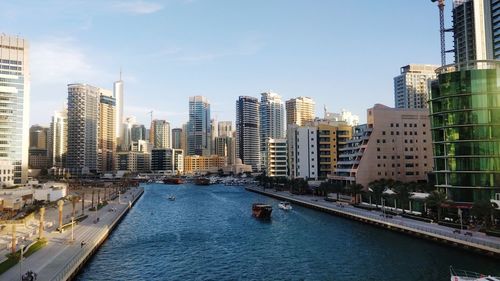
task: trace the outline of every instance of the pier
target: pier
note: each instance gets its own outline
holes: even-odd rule
[[[37,280],[51,280],[55,281],[72,279],[85,264],[89,260],[141,196],[144,191],[142,187],[132,187],[125,193],[111,201],[99,210],[94,212],[88,212],[88,217],[84,220],[74,227],[74,239],[71,241],[72,232],[69,228],[64,233],[54,232],[48,233],[46,236],[48,243],[46,246],[7,271],[0,276],[0,280],[20,280],[20,275],[30,270],[37,274]]]
[[[495,258],[500,258],[500,238],[488,236],[483,233],[478,232],[474,232],[469,235],[465,235],[465,233],[456,233],[455,229],[443,226],[433,223],[427,223],[397,216],[389,217],[378,211],[371,211],[353,207],[351,205],[325,201],[323,197],[319,197],[300,195],[294,195],[287,192],[271,190],[271,189],[264,190],[259,187],[245,187],[246,190],[275,198],[281,200],[285,200],[298,205],[369,224],[379,227],[432,241],[470,251]]]

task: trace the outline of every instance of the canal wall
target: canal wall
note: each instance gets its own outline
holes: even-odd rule
[[[119,224],[129,211],[142,196],[144,192],[144,188],[139,186],[139,190],[135,193],[133,197],[130,201],[130,205],[118,211],[117,215],[110,224],[103,227],[101,231],[96,235],[95,242],[91,245],[87,245],[84,247],[88,247],[86,251],[81,252],[71,259],[68,262],[61,270],[52,280],[55,281],[68,280],[72,280],[85,265],[93,256],[100,247],[105,241],[112,232]]]
[[[406,225],[391,222],[389,218],[377,218],[377,215],[368,216],[368,215],[357,214],[344,208],[337,209],[335,208],[325,206],[293,197],[266,191],[255,187],[245,187],[246,190],[274,198],[291,202],[298,205],[324,212],[330,214],[369,224],[378,227],[424,239],[434,242],[449,246],[500,259],[500,244],[495,245],[486,243],[481,244],[468,241],[447,235],[444,231],[440,231],[418,227]]]

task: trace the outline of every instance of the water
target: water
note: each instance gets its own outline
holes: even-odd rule
[[[307,280],[449,280],[448,266],[500,275],[500,267],[498,261],[389,231],[293,205],[293,211],[285,212],[279,209],[277,200],[246,191],[240,187],[227,187],[220,185],[205,187],[186,185],[180,186],[155,184],[145,186],[145,193],[135,206],[78,276],[78,280]],[[273,205],[272,220],[268,223],[251,218],[251,204],[255,202],[264,202]],[[177,197],[175,201],[167,200],[171,193]]]

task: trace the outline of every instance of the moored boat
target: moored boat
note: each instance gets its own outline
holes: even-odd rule
[[[450,265],[450,269],[451,281],[500,281],[500,277],[496,276],[498,277],[487,275],[482,274],[475,272],[468,271],[462,270],[457,270],[453,269]]]
[[[197,185],[210,185],[211,183],[210,179],[208,178],[203,177],[199,177],[195,179],[194,183]]]
[[[292,210],[292,206],[291,206],[290,202],[286,201],[283,201],[279,203],[278,206],[280,209],[287,210]]]
[[[167,184],[180,184],[184,183],[183,179],[176,177],[174,178],[168,178],[164,179],[164,183]]]
[[[272,210],[272,206],[267,204],[259,203],[254,203],[252,206],[252,215],[257,218],[262,219],[269,219],[271,216]]]

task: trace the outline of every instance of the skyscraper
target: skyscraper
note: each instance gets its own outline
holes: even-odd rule
[[[116,102],[116,116],[115,135],[117,139],[117,140],[116,144],[121,148],[123,142],[124,134],[123,124],[125,120],[124,121],[123,108],[123,88],[124,84],[121,78],[121,70],[120,73],[120,78],[119,80],[114,82],[113,87],[113,96]]]
[[[51,121],[50,130],[50,135],[49,158],[52,161],[51,166],[61,168],[65,166],[66,162],[67,145],[68,135],[68,117],[67,110],[66,109],[59,111],[55,111]]]
[[[311,98],[307,97],[299,97],[286,101],[286,109],[287,125],[293,124],[301,126],[306,122],[314,120],[315,116],[315,103]]]
[[[147,131],[145,126],[141,124],[133,124],[131,130],[131,140],[132,142],[136,142],[140,140],[145,140],[147,139],[146,135],[146,131]]]
[[[30,143],[29,147],[32,148],[43,149],[47,149],[47,145],[49,130],[49,128],[38,125],[34,125],[30,127]]]
[[[98,172],[107,172],[115,170],[116,147],[116,132],[115,128],[116,124],[116,101],[110,91],[100,89],[99,117],[98,140]]]
[[[260,127],[259,106],[259,102],[257,98],[246,96],[240,96],[236,103],[236,157],[241,159],[244,164],[251,165],[254,172],[260,171],[261,167],[260,144]]]
[[[19,184],[27,182],[28,162],[29,130],[30,92],[30,82],[29,47],[27,41],[18,37],[4,35],[0,35],[0,72],[2,83],[0,90],[0,97],[2,101],[1,110],[0,127],[4,128],[0,132],[0,138],[2,141],[0,144],[0,162],[12,165],[12,169],[9,168],[10,173],[4,177],[12,179],[14,184]]]
[[[266,92],[261,94],[260,108],[260,144],[261,156],[263,159],[262,163],[265,169],[267,165],[267,154],[268,149],[267,147],[268,139],[283,139],[285,136],[285,131],[284,120],[285,114],[284,105],[279,95],[275,93],[270,92]],[[275,142],[270,142],[273,144]]]
[[[436,76],[435,71],[438,66],[430,65],[424,65],[410,64],[412,65],[407,65],[401,68],[400,75],[394,77],[394,90],[395,108],[427,108],[428,95],[429,89],[428,85],[430,80],[435,79]]]
[[[189,98],[189,119],[187,129],[187,155],[209,155],[211,152],[211,128],[210,105],[207,99],[202,96],[194,96]]]
[[[233,128],[232,121],[219,121],[218,124],[218,136],[220,137],[233,136]]]
[[[98,160],[98,137],[99,117],[100,89],[91,85],[83,84],[68,84],[68,127],[67,150],[67,167],[72,175],[88,174],[86,173],[97,172]]]
[[[153,146],[153,148],[171,148],[170,140],[170,123],[164,120],[158,120],[156,119],[152,121],[150,129],[150,142]]]
[[[182,128],[176,128],[172,129],[172,148],[177,149],[182,149],[182,145],[184,136]]]

